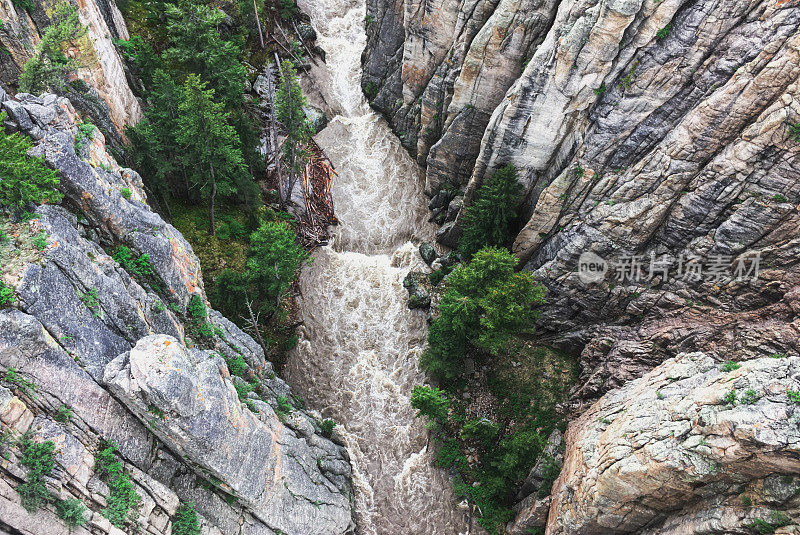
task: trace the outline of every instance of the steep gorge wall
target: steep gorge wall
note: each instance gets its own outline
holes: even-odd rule
[[[35,441],[54,440],[56,467],[46,486],[56,498],[80,498],[90,510],[89,524],[73,533],[121,533],[101,514],[111,492],[95,470],[94,456],[105,441],[115,441],[141,501],[128,529],[158,535],[170,532],[170,522],[180,502],[195,502],[205,535],[343,534],[352,532],[350,467],[348,455],[338,436],[323,437],[320,414],[278,407],[292,399],[290,388],[278,377],[254,340],[217,312],[207,308],[212,335],[201,335],[188,303],[194,299],[207,304],[199,262],[185,238],[148,207],[139,174],[116,164],[97,129],[84,146],[74,143],[80,118],[68,100],[51,94],[40,97],[18,94],[15,101],[3,93],[0,97],[10,125],[37,141],[32,151],[59,172],[64,200],[60,206],[40,205],[31,219],[2,217],[0,224],[10,239],[0,246],[4,284],[15,288],[16,302],[0,312],[0,419],[3,432],[0,471],[0,531],[36,535],[66,532],[52,505],[33,515],[24,512],[16,489],[27,477],[15,439],[28,430]],[[138,255],[149,254],[154,279],[135,277],[109,255],[122,244]],[[37,386],[35,392],[9,381],[6,374],[10,368]],[[257,381],[256,389],[241,400],[235,387],[245,386],[244,380]],[[244,362],[238,376],[231,375],[225,361],[242,358]],[[62,404],[73,410],[69,421],[59,421],[55,412]],[[43,247],[34,240],[47,238]]]
[[[791,125],[800,121],[798,45],[800,9],[797,2],[591,0],[558,2],[454,2],[369,4],[367,23],[371,47],[364,53],[364,87],[426,168],[430,194],[445,182],[462,188],[440,231],[441,242],[455,244],[461,208],[485,178],[501,165],[515,163],[527,193],[520,229],[513,248],[526,269],[535,271],[550,291],[542,323],[561,344],[584,353],[585,397],[591,398],[627,381],[681,350],[708,349],[742,359],[763,352],[797,351],[796,292],[799,271],[795,260],[800,188],[800,144],[791,137]],[[576,272],[580,255],[589,250],[608,260],[625,255],[639,255],[646,273],[651,255],[715,257],[761,254],[762,281],[755,285],[734,282],[684,281],[673,272],[638,284],[608,279],[591,285],[582,284]]]
[[[670,370],[673,359],[701,350],[704,359],[766,362],[770,355],[800,354],[800,232],[800,143],[792,126],[800,122],[800,2],[778,0],[601,0],[461,2],[369,2],[366,24],[370,43],[364,57],[363,88],[374,106],[384,113],[407,147],[426,168],[426,182],[443,244],[455,245],[461,213],[483,181],[500,166],[513,162],[527,194],[513,250],[524,268],[533,271],[549,290],[539,332],[544,340],[581,355],[581,377],[568,407],[573,415],[593,413],[572,423],[567,434],[567,469],[554,490],[548,533],[670,533],[746,533],[753,518],[733,503],[738,497],[713,500],[700,493],[673,493],[671,479],[683,479],[687,464],[663,464],[665,455],[684,456],[678,445],[662,443],[649,468],[664,469],[660,483],[640,474],[647,489],[629,498],[638,504],[659,504],[668,494],[671,516],[647,514],[639,505],[627,509],[625,463],[650,462],[640,458],[636,439],[629,453],[617,451],[619,437],[610,431],[601,437],[592,430],[605,407],[633,393],[625,385],[655,370]],[[789,506],[768,492],[789,496],[766,474],[796,474],[796,465],[767,461],[757,476],[736,463],[727,468],[763,491],[760,499],[797,517],[796,503]],[[604,279],[588,283],[578,277],[579,258],[588,251],[608,261]],[[522,504],[517,534],[541,524],[550,502]],[[714,428],[702,414],[693,424],[704,441],[725,436],[734,425],[713,414]],[[619,280],[612,261],[636,255],[644,275],[640,281]],[[777,396],[770,403],[786,405],[785,389],[793,389],[798,375],[792,364],[782,385],[762,385]],[[761,258],[758,281],[727,276],[740,259],[748,269],[757,255]],[[678,261],[695,257],[706,266],[705,276],[694,278],[678,273]],[[789,403],[785,419],[776,419],[777,433],[790,433],[797,416]],[[795,459],[793,436],[771,446],[784,459]],[[735,492],[715,475],[697,486]],[[651,258],[664,259],[671,257],[670,269],[650,273]],[[675,418],[661,411],[647,424],[659,429]],[[579,481],[605,470],[603,484],[592,487]],[[724,277],[709,276],[715,258],[726,268]],[[631,411],[622,411],[621,427],[637,423]],[[458,194],[436,195],[442,184],[462,190]],[[759,422],[756,409],[745,407],[742,411]],[[684,403],[705,404],[690,393]],[[612,452],[589,455],[597,447]]]
[[[77,74],[89,89],[79,85],[70,85],[70,97],[78,108],[93,119],[115,143],[124,139],[124,128],[138,122],[142,114],[141,107],[129,84],[124,62],[112,39],[128,40],[129,36],[123,17],[113,0],[69,0],[77,7],[80,22],[88,28],[87,35],[90,50],[70,50],[66,53],[71,56],[80,55],[84,64]],[[15,85],[26,61],[32,57],[36,47],[50,22],[48,15],[56,4],[58,0],[32,0],[33,9],[25,10],[22,3],[11,0],[0,0],[0,19],[3,23],[0,29],[0,81],[8,87]]]

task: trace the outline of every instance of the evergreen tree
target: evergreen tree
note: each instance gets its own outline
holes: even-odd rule
[[[284,204],[290,199],[292,190],[308,158],[306,146],[313,132],[304,110],[307,103],[299,83],[299,79],[294,64],[288,60],[284,60],[281,64],[281,75],[275,101],[277,119],[281,124],[286,132],[287,136],[282,148],[284,163],[287,169],[288,182],[283,189],[281,203]]]
[[[59,202],[63,196],[56,189],[60,182],[58,175],[46,166],[43,159],[39,157],[31,157],[26,154],[32,145],[30,139],[20,133],[6,134],[4,128],[0,127],[0,206],[8,207],[12,209],[21,209],[30,203]],[[0,112],[0,125],[3,124],[7,116],[5,112]]]
[[[59,90],[64,88],[64,80],[67,74],[77,69],[80,65],[79,60],[65,56],[63,50],[67,43],[74,43],[85,36],[88,29],[80,23],[76,8],[68,2],[63,2],[56,5],[51,16],[51,23],[46,29],[37,47],[34,56],[26,62],[19,79],[20,90],[24,92],[39,93],[48,89]]]
[[[244,83],[247,71],[240,61],[241,47],[230,41],[223,40],[219,33],[218,28],[226,18],[225,13],[213,6],[183,0],[176,4],[167,4],[166,11],[169,45],[162,55],[163,60],[185,74],[196,73],[215,90],[217,97],[229,111],[238,110],[242,104]]]
[[[264,307],[277,307],[278,303],[296,277],[298,269],[309,258],[306,250],[296,242],[296,233],[284,222],[265,222],[250,236],[250,246],[246,268],[246,274],[251,285],[256,289]]]
[[[180,174],[185,195],[190,194],[187,174],[180,157],[182,150],[177,140],[179,107],[182,96],[182,90],[163,69],[156,69],[152,78],[149,106],[142,121],[127,132],[134,147],[133,158],[139,171],[149,178],[150,185],[162,195],[170,190],[168,182],[169,177]]]
[[[461,361],[470,345],[490,354],[496,354],[503,349],[514,334],[533,327],[538,312],[532,307],[544,301],[544,289],[536,284],[530,272],[515,272],[516,258],[505,249],[487,247],[477,252],[470,263],[460,265],[448,278],[446,291],[439,304],[440,315],[432,322],[428,337],[429,347],[420,359],[423,366],[436,377],[443,380],[455,380],[461,371]]]
[[[516,168],[510,163],[496,171],[477,192],[474,200],[465,210],[462,220],[463,233],[459,241],[459,249],[465,256],[470,257],[483,247],[490,246],[505,246],[512,237],[512,224],[517,216],[516,211],[522,199],[522,185],[518,182]]]
[[[215,204],[217,195],[230,196],[237,192],[236,184],[245,170],[239,140],[234,128],[227,123],[229,116],[224,110],[224,106],[214,100],[215,90],[207,88],[197,75],[190,74],[183,87],[183,96],[178,108],[179,114],[177,140],[181,146],[183,163],[191,172],[190,179],[192,188],[197,187],[202,197],[209,199],[210,234],[215,235]]]

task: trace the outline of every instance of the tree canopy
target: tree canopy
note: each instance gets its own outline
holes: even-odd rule
[[[509,164],[496,171],[478,190],[472,203],[465,209],[461,224],[463,232],[459,242],[459,250],[469,258],[484,246],[505,246],[512,236],[512,224],[517,216],[516,211],[522,199],[522,187],[517,178],[517,172],[514,166]]]

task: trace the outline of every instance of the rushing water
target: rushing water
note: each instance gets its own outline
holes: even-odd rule
[[[328,60],[319,82],[336,116],[317,139],[340,173],[334,181],[333,198],[340,225],[333,229],[332,245],[316,250],[313,263],[301,274],[301,340],[286,366],[288,379],[325,416],[336,420],[349,449],[354,470],[355,502],[360,535],[454,535],[468,532],[464,512],[458,506],[446,473],[434,468],[423,422],[415,418],[409,403],[410,389],[426,380],[417,363],[427,334],[424,315],[406,308],[407,295],[401,283],[408,270],[421,262],[415,243],[433,238],[434,229],[429,222],[418,168],[382,119],[368,107],[360,88],[360,57],[366,41],[364,33],[365,0],[301,0],[300,5],[310,16]]]

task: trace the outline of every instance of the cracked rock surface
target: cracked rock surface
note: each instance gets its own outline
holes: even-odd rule
[[[199,261],[182,235],[149,208],[139,174],[119,166],[106,149],[104,137],[96,130],[77,154],[74,140],[79,117],[69,100],[51,95],[35,96],[20,94],[15,101],[2,94],[0,105],[9,112],[8,127],[20,130],[36,140],[30,153],[42,156],[61,176],[62,205],[39,205],[30,219],[4,218],[1,223],[11,239],[1,247],[4,283],[16,289],[14,307],[0,310],[0,378],[12,367],[25,380],[37,385],[33,392],[5,380],[0,387],[0,423],[12,439],[29,430],[36,441],[52,440],[56,443],[55,468],[46,485],[51,494],[62,499],[79,498],[88,507],[87,525],[73,533],[122,534],[102,514],[110,489],[94,472],[94,457],[104,443],[112,441],[142,503],[126,529],[156,535],[168,533],[179,503],[195,502],[204,535],[352,534],[351,469],[345,447],[322,435],[319,414],[294,408],[282,416],[273,411],[280,396],[291,400],[291,390],[274,372],[261,347],[237,326],[209,308],[208,315],[214,337],[200,340],[188,325],[187,304],[194,295],[206,303]],[[0,531],[37,535],[66,532],[52,504],[32,516],[23,510],[15,488],[26,479],[19,448],[4,438],[0,446],[5,456],[0,463]],[[135,278],[110,256],[122,244],[138,255],[149,253],[155,280]],[[225,358],[243,358],[246,378],[260,379],[256,390],[241,402],[233,386],[244,379],[229,376]],[[73,409],[68,421],[57,421],[55,414],[62,405]],[[44,246],[34,245],[34,237],[45,237]]]

